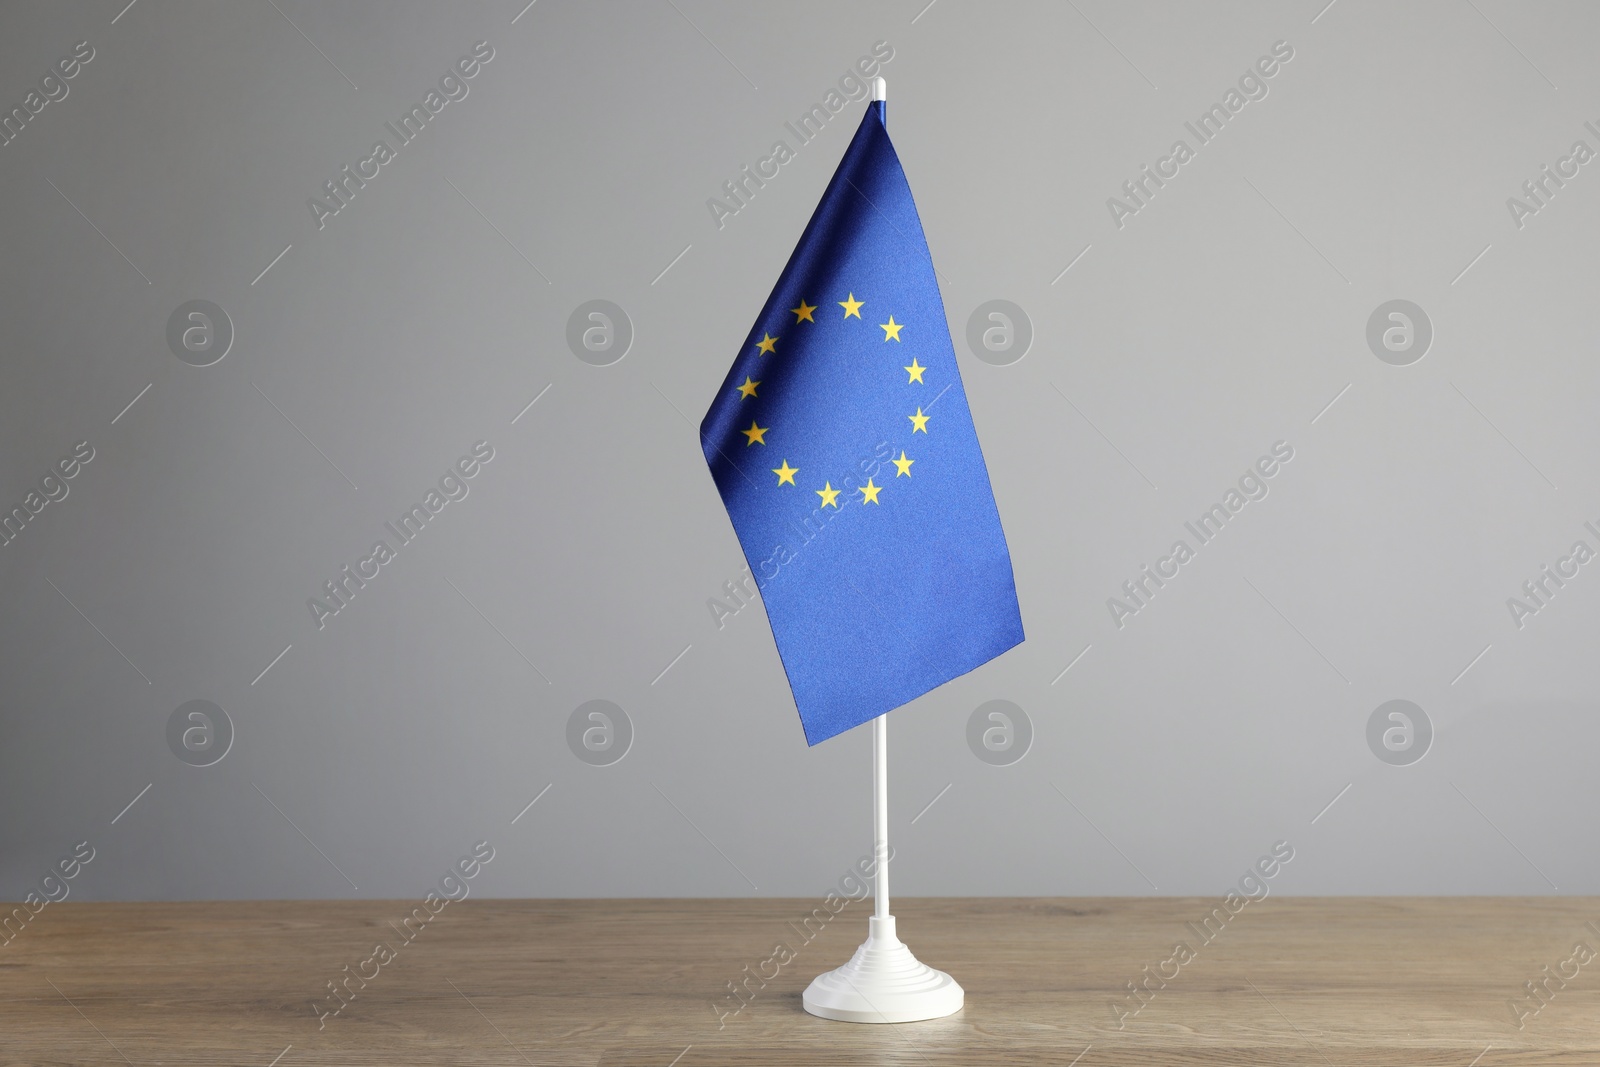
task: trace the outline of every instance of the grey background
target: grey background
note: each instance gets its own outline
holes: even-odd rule
[[[97,455],[0,556],[0,897],[20,898],[80,839],[98,852],[72,885],[74,899],[419,896],[479,838],[498,849],[473,892],[500,896],[813,894],[870,848],[868,731],[807,749],[759,606],[716,625],[707,604],[744,566],[693,431],[860,117],[853,103],[719,231],[705,205],[880,40],[889,42],[890,128],[917,195],[1014,558],[1027,643],[892,716],[892,826],[897,894],[1218,894],[1279,838],[1297,849],[1273,890],[1292,893],[1600,892],[1592,835],[1600,565],[1587,567],[1519,630],[1505,602],[1600,518],[1594,301],[1600,182],[1588,166],[1519,230],[1505,202],[1600,118],[1599,11],[1580,3],[1015,4],[605,4],[196,3],[110,1],[0,8],[0,104],[9,109],[80,39],[97,55],[0,155],[0,499],[9,507],[80,439]],[[497,452],[469,489],[320,631],[305,604],[479,439]],[[496,51],[470,88],[320,231],[306,204],[481,39]],[[1118,630],[1105,604],[1280,439],[1295,458],[1143,611]],[[1105,204],[1280,39],[1296,56],[1193,162],[1120,230]],[[637,333],[626,359],[595,368],[566,349],[566,317],[591,298],[622,305]],[[196,369],[166,347],[168,315],[194,298],[224,307],[238,334],[226,359]],[[1024,307],[1036,333],[1026,359],[991,367],[966,350],[967,316],[990,298]],[[1425,359],[1397,368],[1368,350],[1367,317],[1392,298],[1420,304],[1436,331]],[[567,716],[593,698],[617,702],[635,730],[624,760],[592,767],[567,748]],[[167,747],[168,716],[194,698],[226,709],[234,745],[214,766],[188,766]],[[1388,699],[1415,701],[1435,731],[1425,759],[1395,767],[1367,747],[1368,716]],[[988,700],[1014,701],[1034,729],[1026,758],[995,767],[968,749],[968,717]]]

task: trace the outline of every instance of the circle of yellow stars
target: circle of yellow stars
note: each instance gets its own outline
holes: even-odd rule
[[[862,320],[861,310],[867,303],[857,299],[851,290],[845,300],[835,302],[843,311],[843,318]],[[788,311],[795,316],[794,326],[798,328],[803,323],[815,323],[814,313],[820,309],[802,298],[798,306]],[[765,437],[772,427],[763,427],[753,418],[750,427],[740,432],[747,437],[746,447],[767,445]],[[770,469],[777,478],[777,486],[798,486],[794,476],[800,472],[784,458],[779,467]],[[902,342],[901,332],[908,324],[897,322],[891,313],[887,322],[877,326],[884,331],[884,342]],[[867,484],[856,489],[862,504],[880,504],[879,495],[885,487],[877,486],[870,477]],[[762,356],[777,355],[778,342],[783,338],[764,330],[762,339],[756,343],[757,353]],[[821,499],[820,507],[839,508],[838,499],[843,490],[834,489],[826,480],[822,489],[813,490]],[[757,397],[762,382],[746,375],[744,382],[736,387],[742,401]],[[915,414],[906,416],[912,424],[911,434],[926,433],[930,417],[918,405]],[[902,368],[908,373],[907,385],[923,385],[925,368],[913,357],[912,363]],[[911,477],[911,467],[916,461],[908,457],[902,448],[899,458],[891,460],[896,468],[896,477]]]

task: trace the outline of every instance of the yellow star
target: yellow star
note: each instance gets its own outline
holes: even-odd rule
[[[901,323],[897,324],[891,314],[888,324],[880,324],[880,328],[885,331],[885,341],[892,339],[898,342],[901,340],[899,333],[905,324]]]
[[[841,491],[831,489],[831,483],[825,482],[825,489],[815,491],[822,499],[821,507],[832,506],[838,508],[836,498]]]
[[[902,450],[901,457],[891,461],[897,466],[897,477],[902,475],[906,476],[910,476],[910,467],[916,461],[906,458],[905,450]]]
[[[872,479],[869,478],[867,485],[858,489],[863,495],[863,504],[868,503],[879,504],[878,495],[882,487],[878,487],[873,484]]]
[[[762,341],[758,342],[758,352],[765,354],[770,354],[774,352],[776,343],[779,338],[768,335],[764,332],[764,336]]]
[[[913,364],[903,368],[908,372],[909,376],[908,384],[913,382],[918,383],[925,384],[922,377],[923,372],[928,368],[920,366],[914,356]]]
[[[809,305],[802,299],[800,306],[789,310],[796,315],[797,324],[803,321],[809,321],[815,323],[812,313],[816,310],[815,306]]]
[[[742,399],[756,396],[756,387],[760,385],[761,381],[754,381],[747,375],[743,385],[737,387]]]
[[[864,306],[864,302],[856,301],[851,291],[847,300],[838,304],[845,309],[844,318],[853,317],[860,319],[859,307]]]
[[[919,406],[915,415],[907,417],[913,422],[913,433],[920,432],[926,433],[926,426],[929,416],[925,416]]]
[[[761,428],[753,418],[751,428],[747,430],[739,431],[747,436],[747,447],[756,443],[766,444],[763,436],[770,428]]]
[[[788,484],[792,486],[795,485],[794,476],[799,470],[789,466],[786,459],[783,459],[781,468],[772,469],[772,472],[778,475],[778,485]]]

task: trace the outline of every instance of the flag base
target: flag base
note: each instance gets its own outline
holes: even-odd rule
[[[869,934],[848,963],[816,977],[803,994],[803,1006],[808,1013],[831,1020],[864,1023],[903,1023],[945,1017],[962,1009],[965,993],[950,975],[922,964],[896,935],[894,916],[869,918]]]

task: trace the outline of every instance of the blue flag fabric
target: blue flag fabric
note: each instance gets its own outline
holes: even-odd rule
[[[873,102],[701,426],[703,450],[763,600],[809,744],[816,745],[976,668],[1024,640],[1009,553],[959,373],[929,250],[909,186],[884,124],[885,104]]]

